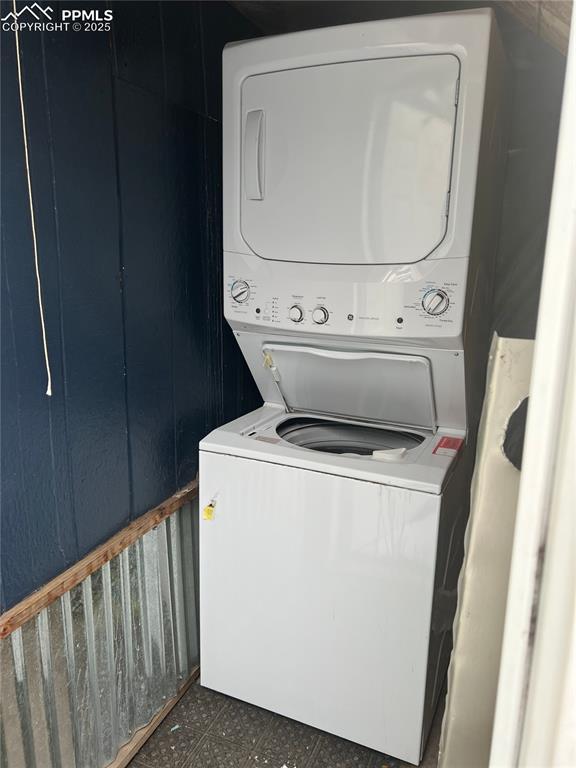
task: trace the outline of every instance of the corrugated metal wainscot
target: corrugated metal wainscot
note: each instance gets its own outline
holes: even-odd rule
[[[191,503],[186,504],[43,610],[0,642],[1,709],[0,760],[1,768],[99,768],[113,761],[119,749],[171,699],[188,679],[198,661],[195,568],[195,541]]]

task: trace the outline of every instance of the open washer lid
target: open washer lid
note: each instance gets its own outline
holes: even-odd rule
[[[435,431],[437,426],[430,361],[421,356],[365,351],[344,352],[340,350],[291,345],[265,344],[262,348],[265,366],[274,378],[282,401],[289,412],[308,412],[378,423],[417,427]]]

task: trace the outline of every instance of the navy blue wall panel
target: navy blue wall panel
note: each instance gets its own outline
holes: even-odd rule
[[[162,27],[164,43],[166,76],[166,99],[172,104],[176,104],[200,115],[205,115],[206,103],[205,70],[203,66],[202,21],[200,3],[184,3],[179,0],[166,0],[162,5]]]
[[[51,176],[48,139],[45,134],[33,156],[39,156],[36,173],[38,195],[43,201],[38,207],[37,229],[42,251],[47,328],[52,358],[54,383],[57,393],[52,399],[45,396],[46,378],[36,288],[32,240],[24,164],[24,155],[16,79],[14,39],[4,39],[2,47],[2,298],[2,514],[1,518],[2,596],[7,603],[15,602],[77,557],[77,546],[67,461],[66,425],[59,327],[58,281],[50,180]],[[42,59],[39,39],[35,39],[23,58],[24,72],[32,94],[39,94],[38,81],[42,81]],[[36,126],[45,133],[46,124],[44,101],[40,98],[29,112]]]
[[[175,485],[174,409],[172,374],[172,305],[171,276],[174,269],[174,255],[171,245],[170,233],[172,224],[166,163],[167,147],[163,100],[155,94],[119,80],[117,87],[118,146],[124,265],[126,356],[129,425],[135,513],[141,513],[170,495]]]
[[[201,3],[204,47],[205,54],[206,94],[206,107],[208,115],[216,119],[221,120],[222,104],[222,90],[221,86],[222,72],[222,49],[227,42],[247,39],[254,37],[255,31],[251,23],[244,17],[239,15],[228,3],[217,0]]]
[[[167,113],[167,128],[170,141],[167,162],[167,172],[171,182],[169,199],[173,216],[169,239],[174,261],[172,293],[173,307],[172,327],[173,337],[173,385],[175,432],[176,481],[179,487],[189,480],[197,470],[198,441],[217,423],[211,410],[212,396],[212,384],[211,373],[221,376],[217,360],[210,353],[210,338],[217,333],[218,326],[210,323],[207,310],[207,293],[220,294],[220,286],[215,278],[214,255],[206,246],[207,217],[210,205],[206,195],[205,170],[205,118],[179,106],[169,106]],[[195,328],[197,332],[191,335],[189,328]]]
[[[121,271],[119,237],[120,216],[116,177],[116,153],[109,44],[106,36],[94,33],[69,35],[55,33],[45,39],[47,94],[51,120],[54,164],[54,196],[58,216],[61,320],[65,354],[65,393],[68,424],[68,444],[79,551],[80,556],[121,528],[129,519],[129,482],[122,323]]]
[[[116,63],[118,76],[152,93],[162,96],[164,92],[165,74],[163,66],[163,40],[162,17],[160,3],[153,0],[141,2],[115,2],[110,5],[114,11],[113,39],[115,46]],[[187,66],[184,60],[180,65]]]
[[[46,383],[26,184],[13,35],[2,31],[2,505],[0,549],[0,608],[5,610],[196,475],[198,439],[219,423],[258,405],[260,400],[241,356],[221,316],[220,57],[224,42],[256,35],[246,20],[224,2],[113,2],[114,19],[111,33],[28,33],[20,35],[39,254],[53,390],[52,398],[44,395]]]

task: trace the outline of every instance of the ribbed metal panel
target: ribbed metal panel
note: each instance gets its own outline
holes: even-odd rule
[[[102,768],[113,761],[119,749],[173,697],[198,661],[194,529],[190,503],[149,532],[0,643],[0,766],[8,768]]]

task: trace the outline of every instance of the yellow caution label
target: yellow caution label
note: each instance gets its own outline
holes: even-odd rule
[[[211,520],[214,518],[215,504],[211,503],[204,507],[202,514],[204,520]]]

